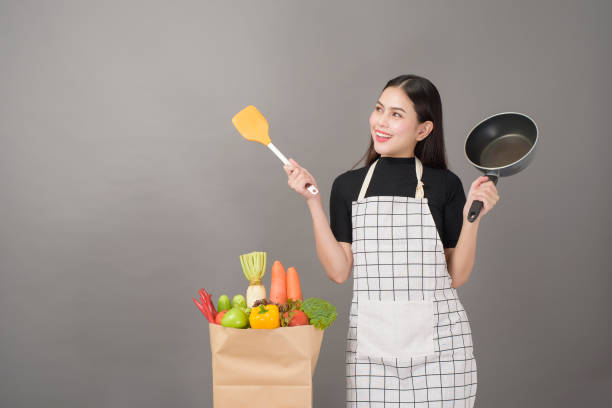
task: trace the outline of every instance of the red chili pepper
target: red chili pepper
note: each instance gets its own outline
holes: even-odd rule
[[[216,319],[217,313],[212,301],[211,296],[210,294],[206,292],[206,290],[202,288],[199,292],[200,296],[200,299],[201,303],[211,317],[213,323],[216,323]]]
[[[210,310],[210,305],[208,299],[207,292],[202,288],[199,293],[200,293],[200,296],[201,302],[207,309],[212,316],[212,314]]]
[[[207,297],[208,303],[210,307],[212,315],[215,317],[216,320],[217,313],[216,309],[212,300],[211,294],[209,293],[207,293]]]
[[[205,309],[202,305],[197,299],[193,298],[192,299],[196,306],[207,319],[208,321],[208,314]]]
[[[194,298],[192,298],[194,302],[203,315],[206,317],[209,322],[214,323],[214,319],[212,319],[208,310],[199,302]]]
[[[207,293],[205,289],[202,288],[200,291],[200,295],[202,300],[202,304],[207,306],[210,313],[213,317],[213,319],[216,319],[217,312],[212,301],[211,294]]]

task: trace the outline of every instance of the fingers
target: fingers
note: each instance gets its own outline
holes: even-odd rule
[[[315,185],[316,187],[316,182],[313,176],[304,168],[299,165],[293,158],[289,159],[289,164],[284,165],[283,169],[288,176],[288,185],[294,190],[303,196],[307,198],[312,195],[306,188],[307,185]]]
[[[480,177],[474,181],[469,191],[475,193],[479,191],[486,191],[494,193],[494,195],[498,195],[498,192],[495,183],[486,177]]]
[[[287,174],[289,174],[295,170],[296,169],[303,169],[299,165],[294,159],[290,158],[289,160],[290,164],[287,164],[283,167]]]
[[[296,172],[297,169],[294,167],[290,165],[284,165],[283,168],[286,174],[289,176]]]
[[[484,185],[479,188],[475,189],[471,194],[473,197],[488,197],[495,200],[499,199],[499,195],[495,187],[495,186]]]
[[[307,183],[315,184],[314,179],[310,175],[305,173],[305,172],[300,170],[296,170],[290,177],[288,181],[290,186],[302,193]]]
[[[287,174],[288,175],[292,175],[296,177],[300,174],[304,173],[310,175],[306,170],[306,169],[302,168],[293,158],[289,159],[290,164],[284,165],[284,169]]]
[[[305,187],[308,182],[309,184],[310,178],[303,173],[295,177],[290,178],[288,181],[289,186],[296,191],[301,194],[302,194],[306,191]],[[314,184],[311,181],[310,184]]]
[[[492,209],[496,204],[499,200],[499,196],[494,192],[485,190],[475,192],[472,196],[473,200],[478,200],[483,202],[483,215]]]
[[[499,195],[495,184],[491,181],[488,182],[484,183],[480,186],[481,190],[493,198],[497,200],[499,199]]]
[[[304,173],[309,177],[314,180],[314,177],[305,169],[303,169]]]
[[[290,164],[285,165],[285,166],[291,168],[289,169],[297,168],[301,168],[301,167],[294,159],[290,158],[289,161]]]
[[[290,164],[288,165],[284,165],[283,168],[284,170],[288,176],[293,175],[299,172],[300,168],[294,166]]]
[[[499,199],[497,197],[490,193],[484,192],[478,192],[480,193],[476,193],[472,196],[473,200],[478,200],[483,202],[484,203],[488,204],[488,207],[492,207]]]
[[[294,179],[295,179],[299,177],[304,174],[303,169],[298,168],[294,168],[291,170],[290,177]]]
[[[469,194],[469,199],[467,200],[473,201],[477,200],[483,202],[483,208],[481,212],[481,216],[485,214],[493,208],[499,200],[499,195],[495,184],[487,176],[481,176],[472,183]]]
[[[487,182],[491,180],[486,176],[482,176],[478,178],[471,184],[471,189],[477,188],[477,187],[486,182]]]

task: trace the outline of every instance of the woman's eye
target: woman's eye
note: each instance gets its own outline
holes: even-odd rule
[[[401,115],[399,113],[395,113],[393,114],[398,116],[396,117],[400,117],[401,119]]]
[[[376,111],[379,111],[383,108],[378,107],[375,108]]]

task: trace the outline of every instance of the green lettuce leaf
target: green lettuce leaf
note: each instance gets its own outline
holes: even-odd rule
[[[308,298],[302,302],[300,309],[305,312],[311,324],[317,328],[323,330],[330,326],[337,316],[336,307],[329,302],[318,298]]]

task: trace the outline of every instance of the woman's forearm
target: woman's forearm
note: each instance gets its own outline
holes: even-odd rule
[[[464,284],[468,280],[474,265],[476,250],[477,235],[480,221],[480,217],[473,223],[469,222],[464,218],[462,227],[459,239],[449,262],[449,273],[452,279],[452,287],[456,288]]]
[[[318,257],[328,277],[333,281],[337,283],[343,283],[348,279],[352,265],[352,260],[348,259],[346,254],[340,243],[336,239],[332,232],[320,199],[306,201],[312,216],[314,236],[315,236],[316,248]]]

